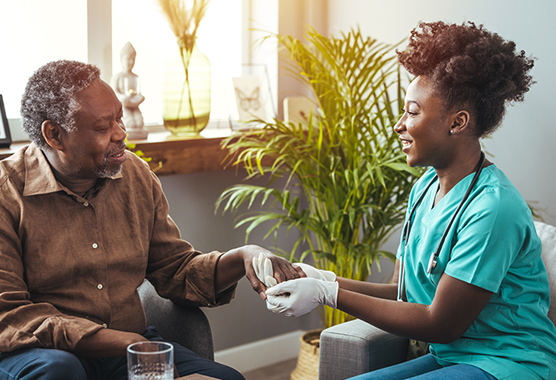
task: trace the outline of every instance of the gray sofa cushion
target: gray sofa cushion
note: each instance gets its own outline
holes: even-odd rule
[[[556,297],[556,227],[540,222],[535,222],[535,226],[538,234],[541,239],[543,247],[542,250],[542,257],[547,270],[550,288],[551,299],[551,303],[548,314],[549,317],[556,326],[556,302],[553,301]]]
[[[336,325],[324,330],[321,335],[319,359],[319,380],[336,380],[343,379],[402,362],[406,359],[409,340],[388,333],[360,320],[354,320],[342,324]]]

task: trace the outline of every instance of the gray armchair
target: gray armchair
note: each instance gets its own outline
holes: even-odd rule
[[[331,327],[322,332],[320,343],[319,368],[319,380],[341,380],[374,370],[399,363],[406,360],[409,340],[405,338],[392,335],[360,320],[355,320]],[[556,227],[535,221],[535,226],[543,244],[542,257],[548,273],[551,297],[552,300],[556,299]],[[548,317],[556,324],[556,302],[551,302]]]
[[[146,280],[138,289],[147,317],[147,322],[149,326],[155,326],[162,337],[171,341],[178,343],[200,355],[209,359],[214,360],[214,350],[211,329],[208,320],[202,310],[197,307],[191,307],[181,306],[159,296],[153,286]]]

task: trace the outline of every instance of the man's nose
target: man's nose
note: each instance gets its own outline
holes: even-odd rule
[[[121,122],[114,121],[115,125],[114,127],[113,140],[118,141],[124,140],[126,137],[126,129],[124,124],[122,120]]]

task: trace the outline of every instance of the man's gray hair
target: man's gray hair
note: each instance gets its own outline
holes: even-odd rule
[[[48,63],[37,70],[29,79],[22,97],[21,106],[22,126],[31,141],[42,149],[47,145],[42,133],[41,127],[43,122],[48,120],[70,132],[76,129],[74,116],[80,106],[77,100],[77,95],[94,81],[100,78],[100,70],[96,66],[76,61],[60,60]]]

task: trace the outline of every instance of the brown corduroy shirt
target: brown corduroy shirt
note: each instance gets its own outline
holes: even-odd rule
[[[214,306],[229,302],[233,297],[235,286],[218,296],[214,293],[215,269],[221,252],[202,254],[181,238],[178,229],[168,214],[168,204],[158,179],[136,155],[128,152],[121,174],[109,179],[98,180],[97,185],[82,197],[72,192],[56,180],[47,160],[39,148],[32,144],[0,162],[0,353],[31,347],[55,348],[71,351],[82,338],[104,328],[140,333],[146,330],[146,318],[136,289],[147,277],[160,294],[178,303]]]

